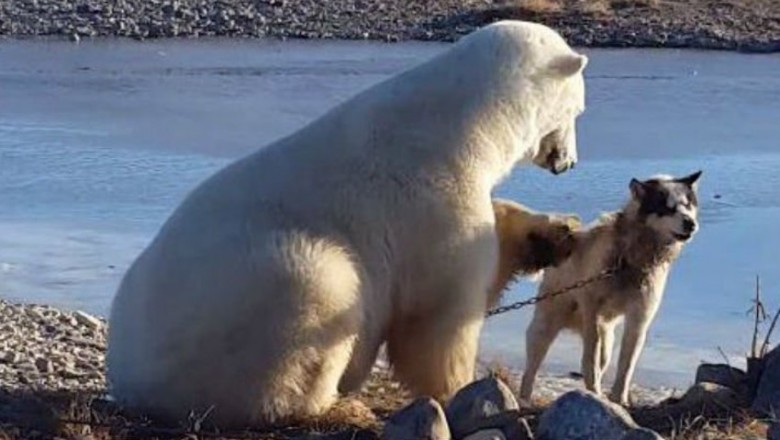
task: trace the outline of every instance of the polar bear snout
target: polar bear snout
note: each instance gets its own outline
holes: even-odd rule
[[[543,161],[540,165],[551,172],[552,174],[557,175],[561,174],[575,167],[576,163],[576,159],[567,158],[566,152],[560,148],[556,147],[549,151],[549,153],[545,156]]]
[[[577,160],[577,156],[576,139],[572,121],[570,125],[553,131],[541,139],[537,155],[534,161],[536,165],[548,170],[555,175],[561,174],[575,167]]]

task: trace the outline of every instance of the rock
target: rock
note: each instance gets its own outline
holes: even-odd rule
[[[4,353],[0,353],[0,361],[5,362],[3,363],[13,364],[17,363],[20,359],[20,354],[14,351],[8,351]]]
[[[732,389],[742,393],[747,385],[747,374],[743,371],[737,368],[724,364],[712,364],[704,363],[698,366],[696,373],[695,383],[699,383],[706,382],[721,385]]]
[[[495,428],[501,425],[486,426],[484,422],[509,411],[516,412],[509,417],[517,420],[518,403],[508,386],[495,377],[489,377],[471,383],[457,392],[446,407],[446,414],[454,437],[459,438],[484,428]]]
[[[724,410],[738,408],[740,401],[738,394],[730,388],[720,385],[706,382],[702,382],[690,387],[675,405],[687,408],[697,414],[706,412],[709,409],[722,409]]]
[[[438,402],[430,398],[419,398],[390,417],[385,424],[381,437],[382,440],[448,440],[452,439],[444,412]]]
[[[588,391],[576,390],[565,394],[553,403],[541,416],[537,431],[537,439],[542,440],[614,440],[648,438],[653,437],[635,437],[639,435],[647,436],[646,432],[636,432],[639,427],[624,408]]]
[[[78,322],[75,317],[69,315],[63,314],[58,318],[60,320],[59,321],[70,326],[74,326],[78,325]]]
[[[780,412],[780,399],[778,396],[780,393],[780,345],[778,345],[764,356],[764,365],[753,402],[750,408],[761,415],[773,416],[773,408],[775,413]]]
[[[80,378],[84,376],[84,373],[80,372],[75,369],[68,368],[60,372],[60,375],[66,379],[76,379]]]
[[[771,425],[770,426],[767,432],[767,440],[780,440],[780,422],[776,422]]]
[[[38,371],[38,367],[33,363],[28,361],[27,361],[17,364],[16,368],[21,372],[28,373],[36,372]]]
[[[35,362],[36,368],[42,373],[49,373],[53,372],[53,366],[52,362],[48,359],[44,358],[37,358]]]
[[[103,326],[102,321],[95,317],[91,315],[81,311],[77,311],[73,314],[78,323],[89,328],[93,330],[97,329]]]
[[[488,429],[486,430],[480,430],[461,439],[463,440],[506,440],[504,433],[498,429]]]
[[[654,431],[646,428],[638,428],[627,431],[620,440],[665,440],[662,436]]]

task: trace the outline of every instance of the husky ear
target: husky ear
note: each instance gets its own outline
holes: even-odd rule
[[[629,186],[633,199],[640,200],[644,198],[648,190],[645,184],[633,177]]]
[[[702,171],[700,170],[688,176],[678,179],[677,180],[682,183],[692,188],[695,188],[695,185],[700,177],[702,173]]]
[[[573,52],[572,53],[555,57],[548,65],[548,70],[556,76],[559,77],[565,78],[573,76],[582,72],[588,63],[588,57],[584,55]]]

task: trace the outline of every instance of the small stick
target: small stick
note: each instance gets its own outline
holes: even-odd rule
[[[760,296],[760,279],[758,275],[756,275],[756,283],[754,305],[754,310],[755,314],[754,319],[754,326],[752,338],[751,351],[751,357],[756,359],[757,355],[757,342],[759,330],[759,326],[761,319],[761,314],[762,306]]]
[[[724,351],[721,346],[717,346],[717,350],[718,350],[720,354],[723,358],[728,366],[731,367],[731,365],[730,361],[728,357]]]
[[[773,318],[769,328],[765,336],[762,347],[761,352],[761,357],[765,356],[769,348],[770,338],[774,330],[778,320],[780,317],[780,308],[778,308]]]

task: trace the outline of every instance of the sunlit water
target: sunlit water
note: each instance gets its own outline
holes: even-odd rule
[[[47,303],[105,314],[121,274],[188,190],[227,162],[292,131],[355,92],[444,49],[440,44],[383,44],[348,42],[275,42],[202,40],[150,42],[103,41],[72,44],[61,42],[3,42],[0,46],[0,296],[16,300]],[[576,212],[588,220],[622,205],[630,178],[660,173],[682,174],[701,168],[701,230],[674,267],[663,303],[640,364],[639,379],[647,383],[683,384],[691,380],[694,366],[701,360],[719,361],[718,346],[736,361],[748,348],[751,324],[746,315],[756,275],[760,274],[768,306],[780,307],[780,269],[778,265],[780,198],[780,57],[692,51],[593,50],[588,71],[588,109],[579,126],[580,162],[575,171],[556,177],[534,169],[520,169],[498,189],[497,195],[517,199],[537,209]],[[523,310],[491,319],[483,333],[483,359],[497,359],[522,369],[525,331],[531,310]],[[559,339],[548,357],[547,368],[556,371],[578,370],[579,341],[571,336]],[[532,295],[535,287],[527,282],[516,285],[505,301]]]

